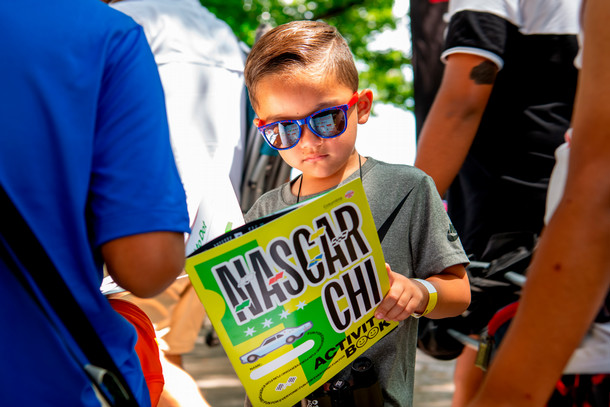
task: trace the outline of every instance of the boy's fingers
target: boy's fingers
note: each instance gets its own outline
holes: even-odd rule
[[[413,302],[412,298],[407,300],[402,299],[399,301],[385,313],[384,319],[387,320],[400,321],[405,319],[409,317],[413,312],[415,304],[410,304]]]
[[[401,321],[406,319],[410,317],[412,313],[408,312],[407,311],[403,309],[401,312],[394,317],[389,319],[395,321]]]
[[[397,302],[397,298],[394,295],[392,291],[392,287],[390,287],[390,291],[386,295],[380,304],[377,308],[375,315],[376,319],[384,319],[389,311],[394,307]]]
[[[414,294],[413,290],[417,290],[417,288],[412,286],[412,282],[407,283],[399,278],[399,276],[394,277],[395,273],[390,270],[388,264],[385,265],[392,283],[388,292],[378,307],[374,315],[378,319],[392,320],[399,321],[408,318],[414,311],[418,305],[416,300],[414,300]],[[403,280],[409,280],[405,278]]]
[[[378,319],[394,319],[402,312],[409,302],[409,297],[405,295],[404,287],[399,284],[395,284],[391,286],[389,291],[378,307],[375,316]]]
[[[384,320],[387,312],[388,311],[384,308],[382,308],[383,303],[379,305],[375,313],[375,318],[379,319],[380,320]]]

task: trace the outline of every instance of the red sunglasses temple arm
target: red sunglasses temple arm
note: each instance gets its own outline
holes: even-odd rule
[[[359,99],[359,95],[357,91],[352,95],[352,96],[347,105],[351,108],[358,100]]]

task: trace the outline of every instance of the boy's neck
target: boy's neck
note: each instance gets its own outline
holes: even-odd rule
[[[291,188],[292,193],[296,196],[300,198],[320,193],[335,187],[345,180],[356,171],[358,171],[361,165],[366,161],[366,157],[360,156],[357,152],[356,155],[355,165],[347,165],[340,171],[328,177],[323,178],[315,177],[304,173],[294,183]]]

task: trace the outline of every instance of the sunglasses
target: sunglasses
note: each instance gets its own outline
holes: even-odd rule
[[[258,129],[270,147],[276,150],[283,150],[293,148],[299,141],[302,134],[302,126],[306,124],[309,129],[317,136],[323,138],[332,138],[337,137],[346,131],[347,123],[347,111],[358,101],[358,93],[355,92],[347,104],[327,108],[317,111],[311,115],[302,119],[296,120],[284,120],[268,124],[261,120],[259,123]]]

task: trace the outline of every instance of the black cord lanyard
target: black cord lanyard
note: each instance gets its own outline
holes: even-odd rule
[[[299,187],[298,190],[296,203],[298,204],[300,200],[300,196],[303,179],[303,174],[301,174],[300,177]],[[362,169],[361,158],[360,154],[358,154],[359,164],[359,175],[362,180]]]

